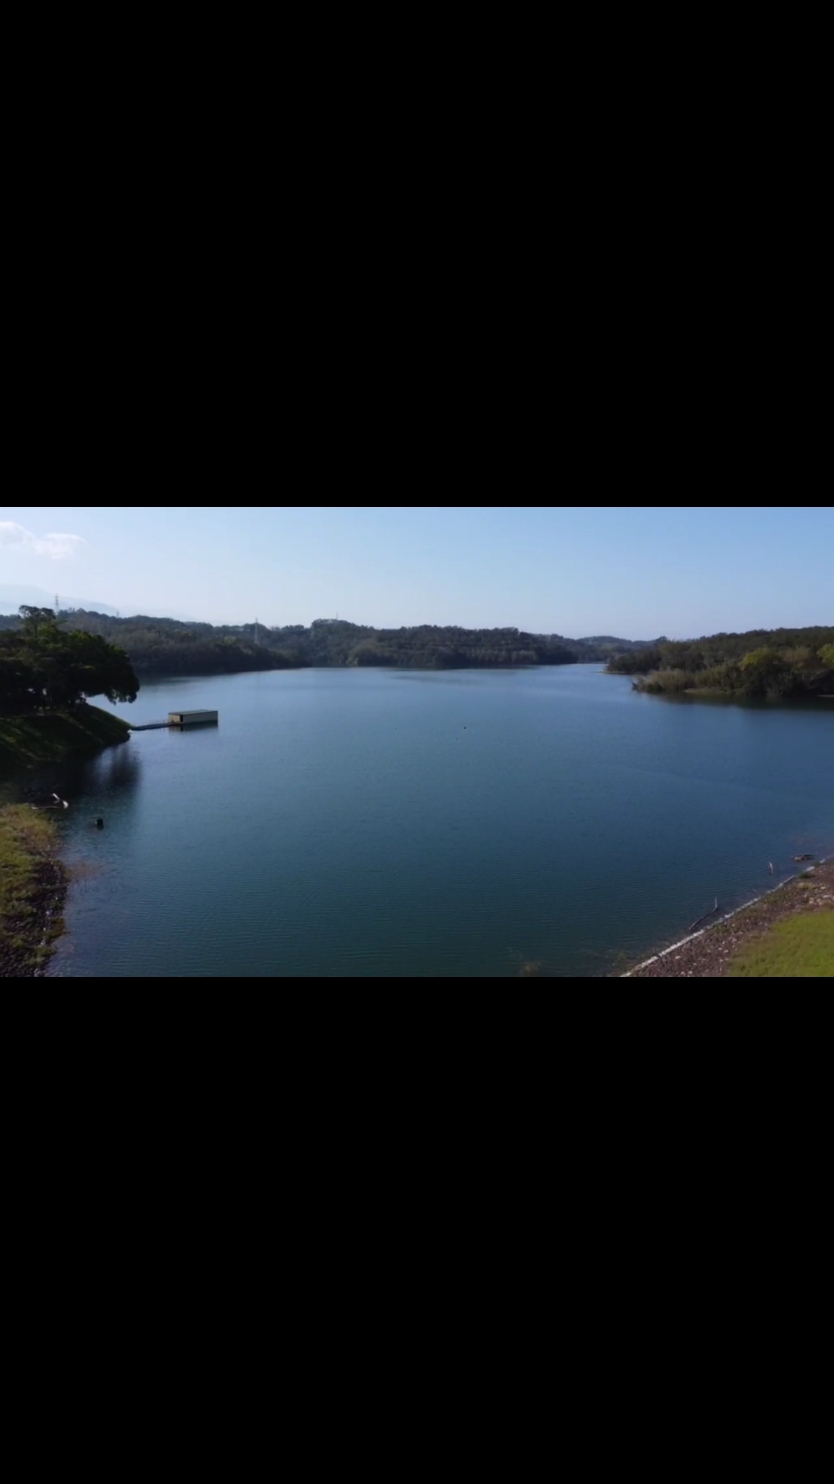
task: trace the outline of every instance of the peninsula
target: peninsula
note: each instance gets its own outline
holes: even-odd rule
[[[608,673],[634,676],[634,689],[652,694],[705,696],[716,695],[784,700],[822,698],[834,698],[834,627],[809,627],[797,629],[762,630],[736,634],[721,634],[684,641],[663,640],[625,653],[612,655],[607,666]]]

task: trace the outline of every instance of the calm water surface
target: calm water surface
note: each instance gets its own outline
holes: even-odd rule
[[[627,677],[604,676],[595,665],[517,671],[397,672],[386,670],[314,670],[168,681],[143,687],[135,706],[113,708],[134,722],[164,717],[170,709],[218,708],[220,727],[192,732],[149,731],[89,762],[45,769],[39,777],[71,801],[60,822],[75,872],[67,903],[67,931],[52,966],[56,976],[434,976],[515,975],[523,961],[539,961],[545,974],[597,976],[681,933],[718,898],[729,907],[774,884],[767,864],[788,875],[793,854],[834,850],[834,706],[799,709],[677,702],[635,694]],[[103,833],[90,822],[105,817]]]

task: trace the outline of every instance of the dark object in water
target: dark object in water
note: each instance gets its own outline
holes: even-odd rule
[[[104,822],[103,818],[97,818],[95,824],[96,822],[96,828],[100,830],[104,828]]]
[[[719,912],[719,903],[718,898],[716,895],[714,908],[691,924],[687,931],[691,934],[710,918]]]

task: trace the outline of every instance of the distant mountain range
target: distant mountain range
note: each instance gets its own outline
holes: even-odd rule
[[[194,622],[191,616],[175,612],[150,609],[131,609],[129,604],[125,610],[117,609],[101,601],[72,597],[32,586],[0,584],[0,614],[17,614],[20,605],[55,608],[56,596],[60,598],[59,606],[62,610],[73,609],[94,612],[113,617],[119,614],[124,617],[140,612],[150,617],[178,619],[187,622]]]
[[[56,594],[37,587],[0,584],[0,613],[16,613],[21,605],[55,608]],[[88,611],[94,611],[115,616],[117,609],[100,602],[72,598],[60,594],[60,604],[62,608],[82,608]]]

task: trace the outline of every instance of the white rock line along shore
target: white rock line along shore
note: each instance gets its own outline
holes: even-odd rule
[[[816,867],[825,864],[828,858],[823,858],[808,866],[805,870],[794,873],[773,887],[718,918],[707,926],[694,933],[689,934],[682,939],[637,965],[619,977],[626,978],[631,977],[643,969],[655,963],[708,933],[714,928],[727,921],[759,902],[781,890],[787,885],[803,876],[812,875]]]

